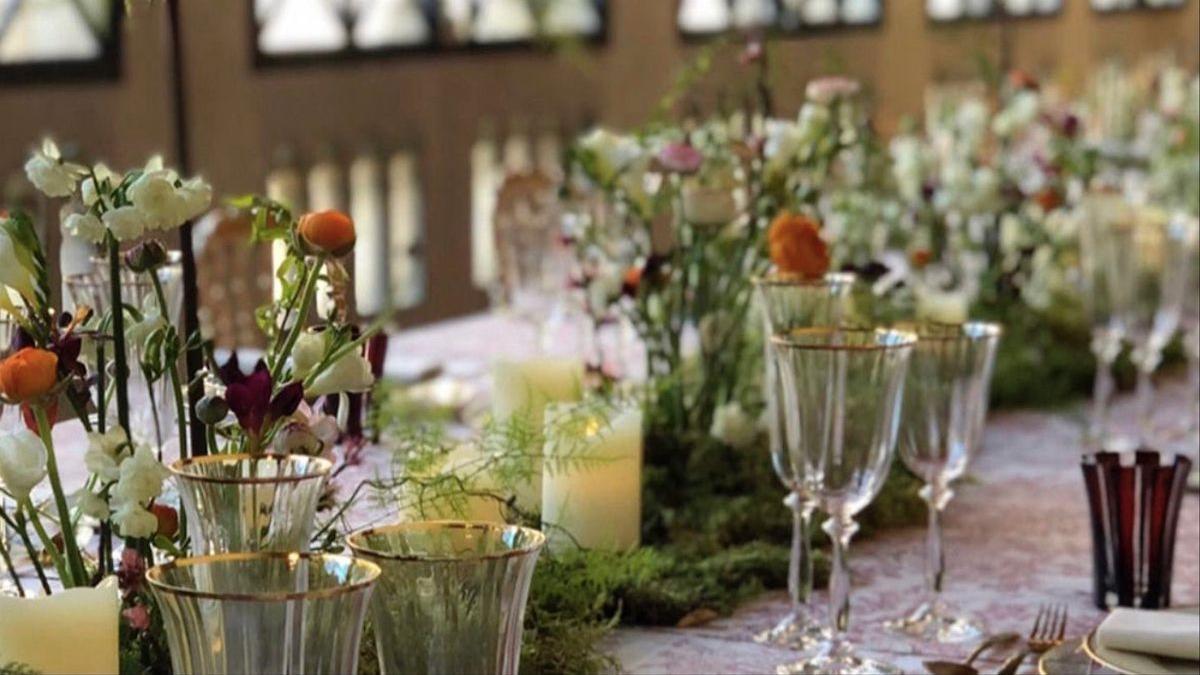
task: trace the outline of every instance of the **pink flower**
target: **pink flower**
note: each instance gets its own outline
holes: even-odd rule
[[[760,62],[764,55],[764,49],[762,41],[758,39],[752,39],[747,42],[745,47],[739,56],[740,65],[746,66]]]
[[[126,609],[122,611],[122,615],[133,629],[140,631],[144,631],[150,628],[150,619],[148,610],[145,605],[139,604]]]
[[[806,88],[806,97],[812,102],[825,105],[829,105],[838,99],[851,97],[859,93],[861,86],[858,81],[849,78],[838,76],[830,76],[816,79],[809,82]]]
[[[126,595],[136,593],[140,587],[146,568],[145,561],[134,547],[126,547],[122,552],[120,565],[117,572],[119,586]]]
[[[665,171],[686,174],[691,174],[699,170],[704,160],[703,155],[693,147],[685,143],[671,143],[662,148],[657,156],[658,163]]]

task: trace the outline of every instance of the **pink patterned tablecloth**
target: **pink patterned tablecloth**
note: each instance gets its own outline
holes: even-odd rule
[[[1082,407],[1075,406],[1054,412],[1005,412],[992,415],[981,455],[945,515],[947,593],[958,606],[986,619],[991,630],[1027,632],[1040,602],[1062,602],[1070,608],[1069,633],[1081,636],[1097,624],[1104,614],[1092,605],[1090,531],[1080,469]],[[777,592],[752,601],[730,616],[696,628],[620,628],[605,643],[629,673],[762,673],[793,657],[788,651],[754,644],[750,637],[786,612],[786,598]],[[911,607],[923,591],[923,528],[890,531],[851,544],[853,583],[852,635],[867,653],[896,662],[908,672],[923,672],[922,659],[963,656],[965,648],[923,645],[884,632],[882,622]],[[392,376],[408,375],[433,365],[443,366],[448,374],[477,383],[485,396],[488,365],[496,357],[526,357],[536,351],[532,331],[493,316],[474,316],[405,333],[391,341],[387,369]],[[1186,495],[1179,525],[1174,574],[1173,600],[1176,605],[1200,604],[1200,504],[1195,493]],[[1189,416],[1186,387],[1175,378],[1162,385],[1158,415],[1163,424],[1178,424]],[[78,424],[62,424],[54,431],[65,459],[83,453]],[[380,451],[345,478],[387,470],[387,457]],[[82,461],[65,460],[67,490],[82,483]],[[1130,418],[1130,400],[1119,401],[1115,417]],[[823,612],[827,596],[819,591],[815,605]],[[363,515],[365,521],[384,517],[377,512]]]

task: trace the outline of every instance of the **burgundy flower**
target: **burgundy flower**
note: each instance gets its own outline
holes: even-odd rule
[[[274,394],[274,382],[264,361],[260,359],[251,373],[245,376],[238,367],[235,353],[220,369],[221,378],[227,386],[225,399],[241,426],[249,435],[258,436],[270,422],[292,414],[303,399],[303,386],[301,382],[291,382]]]
[[[136,592],[140,589],[146,568],[145,561],[134,547],[126,547],[122,552],[120,564],[117,571],[118,586],[127,596]]]
[[[691,174],[697,172],[703,163],[704,159],[703,155],[690,145],[683,143],[671,143],[661,149],[657,156],[657,162],[665,171],[686,174]]]
[[[121,614],[127,621],[132,629],[139,631],[144,631],[150,628],[150,620],[148,608],[143,604],[138,604],[129,608],[122,610]]]

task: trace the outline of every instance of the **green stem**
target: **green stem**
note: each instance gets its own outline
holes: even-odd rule
[[[109,234],[108,239],[108,248],[110,287],[110,307],[112,323],[112,333],[115,346],[114,353],[116,396],[119,423],[130,439],[129,404],[127,382],[129,371],[127,363],[127,350],[125,340],[124,306],[121,292],[119,247],[116,238]]]
[[[44,409],[39,405],[33,405],[33,409],[39,431],[47,452],[47,472],[56,504],[69,570],[69,576],[73,583],[69,584],[64,582],[65,587],[83,584],[86,580],[86,572],[74,534],[70,513],[62,486],[49,422]],[[64,571],[60,567],[60,574]]]
[[[22,503],[27,513],[29,521],[33,524],[34,529],[42,543],[43,548],[50,556],[63,584],[64,588],[69,588],[73,586],[71,582],[71,570],[67,568],[61,554],[42,524],[36,508],[28,497]],[[37,552],[32,548],[27,548],[32,560],[36,558]],[[63,535],[64,543],[68,537]]]
[[[2,559],[18,592],[20,597],[25,597],[25,591],[20,578],[11,559],[8,548],[5,544],[6,535],[4,531],[0,528],[0,559]],[[7,514],[3,509],[2,503],[0,506],[0,514],[3,514],[3,519],[6,523],[9,522]]]
[[[26,527],[23,512],[19,505],[14,516],[15,522],[8,517],[7,513],[0,509],[0,516],[17,532],[28,555],[45,594],[51,594],[51,588]]]
[[[276,360],[271,369],[272,381],[278,381],[283,367],[287,360],[287,356],[292,350],[297,339],[304,328],[315,291],[317,279],[326,259],[325,255],[319,255],[311,269],[307,271],[305,279],[299,295],[300,301],[295,322],[288,331],[287,336],[281,347],[276,353]]]
[[[173,394],[177,419],[180,458],[186,460],[189,456],[188,441],[187,412],[182,384],[180,380],[178,369],[178,338],[176,335],[175,344],[176,359],[167,368]],[[152,281],[162,317],[170,316],[164,291],[160,280],[155,270],[151,270],[149,274]]]

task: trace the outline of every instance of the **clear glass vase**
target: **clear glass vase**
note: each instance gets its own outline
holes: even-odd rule
[[[307,551],[314,523],[314,514],[332,468],[331,462],[321,458],[297,455],[273,455],[255,456],[239,454],[235,455],[211,455],[176,461],[171,466],[186,515],[193,552],[200,555],[234,552],[276,551],[281,552]]]
[[[545,540],[543,533],[529,528],[483,523],[437,521],[402,524],[359,531],[347,537],[347,544],[356,556],[378,563],[384,573],[371,610],[381,668],[383,674],[436,673],[514,674],[518,671],[525,606],[536,561]]]
[[[241,553],[181,559],[149,569],[145,576],[163,617],[174,673],[277,673],[339,674],[356,672],[363,623],[372,591],[381,571],[377,565],[348,556],[289,553]]]

